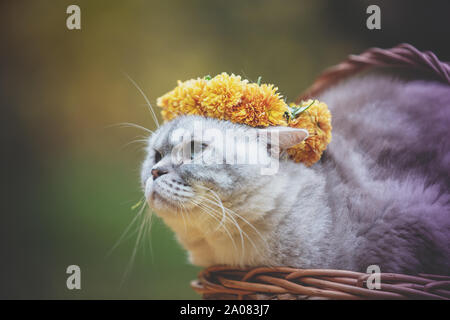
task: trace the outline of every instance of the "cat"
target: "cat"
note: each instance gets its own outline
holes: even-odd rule
[[[146,158],[142,166],[141,179],[146,199],[152,209],[175,233],[178,240],[188,252],[190,263],[204,267],[220,264],[241,267],[268,266],[288,266],[300,268],[323,268],[351,270],[365,272],[368,266],[377,264],[382,272],[450,274],[450,86],[436,81],[411,79],[386,72],[367,72],[343,81],[325,91],[316,98],[327,103],[332,114],[333,138],[320,161],[310,167],[288,160],[283,151],[307,138],[305,130],[280,128],[274,147],[270,129],[258,128],[200,116],[180,116],[164,124],[149,138]],[[236,144],[242,143],[245,136],[257,137],[247,142],[264,158],[265,164],[198,163],[189,159],[174,161],[175,148],[173,133],[180,128],[192,135],[192,140],[187,142],[195,156],[201,155],[210,160],[220,160],[227,147],[215,142],[198,144],[194,128],[200,122],[202,130],[213,129],[223,132],[231,130],[237,133]],[[273,174],[261,174],[261,168],[276,164],[277,172]],[[238,148],[234,152],[247,152]]]

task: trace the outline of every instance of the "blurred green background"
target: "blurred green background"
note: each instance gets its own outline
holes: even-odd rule
[[[138,252],[131,273],[124,277],[136,241],[136,233],[131,232],[112,253],[108,253],[138,211],[130,209],[142,196],[139,183],[139,167],[144,155],[140,144],[125,145],[145,133],[137,129],[111,126],[123,122],[133,122],[151,129],[155,128],[143,98],[123,73],[130,75],[142,88],[152,102],[176,85],[176,81],[226,71],[254,80],[261,75],[264,82],[275,83],[290,101],[307,87],[322,70],[343,60],[348,54],[358,53],[371,46],[390,47],[402,42],[410,42],[419,48],[433,50],[444,60],[449,60],[448,2],[380,1],[256,1],[144,1],[140,0],[118,1],[41,1],[2,1],[0,5],[1,57],[0,89],[2,117],[2,205],[0,227],[0,298],[112,299],[196,299],[200,297],[188,287],[200,269],[188,264],[185,252],[178,245],[173,234],[159,219],[155,219],[151,232]],[[382,11],[382,30],[368,31],[365,25],[368,4],[378,4]],[[70,291],[66,288],[66,267],[72,264],[80,265],[82,275],[82,289]],[[75,3],[81,7],[81,30],[70,31],[66,27],[66,7]]]

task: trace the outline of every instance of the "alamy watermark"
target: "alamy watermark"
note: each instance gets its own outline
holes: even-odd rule
[[[173,146],[171,154],[171,158],[172,164],[178,165],[183,164],[190,164],[207,166],[224,164],[233,165],[259,165],[261,175],[272,175],[277,173],[279,168],[279,160],[282,155],[280,148],[279,130],[283,129],[274,128],[270,129],[240,130],[231,129],[221,130],[217,128],[203,128],[202,121],[195,121],[193,125],[193,130],[187,130],[183,128],[178,128],[171,133],[170,142]]]
[[[379,266],[377,265],[371,265],[367,267],[366,273],[370,274],[366,281],[366,285],[368,289],[372,289],[380,290],[381,288],[381,270]]]
[[[79,6],[77,5],[69,5],[66,10],[66,14],[71,14],[67,17],[66,22],[66,27],[70,30],[80,30],[81,28],[81,10]]]
[[[66,285],[67,289],[72,290],[76,289],[79,290],[81,289],[81,270],[79,266],[77,265],[71,265],[67,267],[66,272],[66,273],[71,275],[66,279]]]
[[[368,14],[370,14],[366,21],[366,27],[370,30],[380,30],[381,28],[381,10],[379,6],[377,5],[371,5],[367,7],[366,12]]]

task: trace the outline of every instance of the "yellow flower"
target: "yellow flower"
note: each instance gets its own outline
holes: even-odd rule
[[[289,126],[292,127],[306,129],[310,136],[304,141],[297,145],[287,150],[288,153],[293,160],[297,162],[301,162],[308,166],[310,166],[318,161],[331,140],[331,115],[326,104],[318,101],[309,100],[301,104],[302,107],[311,106],[297,117],[289,122]]]
[[[255,127],[266,127],[270,125],[280,125],[284,122],[283,115],[287,110],[287,106],[275,87],[271,85],[251,83],[246,85],[242,99],[242,103],[233,107],[228,117],[230,121],[249,125]]]
[[[273,85],[250,83],[233,74],[222,73],[209,80],[200,78],[188,80],[184,82],[178,81],[178,86],[173,90],[164,95],[157,100],[157,105],[162,108],[162,115],[165,120],[170,120],[179,115],[184,114],[198,114],[210,117],[246,124],[257,127],[265,127],[269,125],[281,125],[283,122],[283,115],[287,108],[286,104],[277,90]]]
[[[205,114],[200,105],[202,95],[207,82],[205,79],[198,78],[185,81],[185,82],[178,81],[178,86],[173,90],[157,99],[157,105],[162,108],[161,112],[164,119],[168,121],[179,115],[186,114],[193,114],[200,115]]]
[[[233,74],[222,73],[211,79],[200,78],[188,80],[184,82],[178,81],[178,87],[157,99],[157,105],[162,108],[162,116],[167,121],[179,115],[201,115],[248,125],[253,127],[282,126],[289,126],[308,130],[309,136],[305,141],[289,149],[288,153],[293,160],[309,166],[318,161],[331,139],[331,115],[325,103],[311,100],[302,103],[299,107],[310,107],[286,123],[285,114],[289,109],[286,103],[273,85],[250,83]]]
[[[246,80],[242,81],[240,76],[231,75],[231,76],[226,73],[221,73],[207,82],[203,90],[200,100],[201,108],[205,111],[205,115],[211,117],[228,120],[227,117],[233,107],[240,104],[241,102],[245,86],[247,84]]]

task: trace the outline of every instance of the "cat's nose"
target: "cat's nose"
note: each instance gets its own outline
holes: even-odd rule
[[[154,180],[155,180],[159,177],[169,172],[161,169],[152,169],[151,172],[153,179]]]

